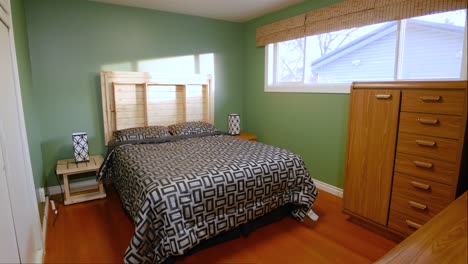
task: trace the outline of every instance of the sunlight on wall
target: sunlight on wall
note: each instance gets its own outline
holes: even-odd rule
[[[159,58],[155,59],[138,61],[137,66],[137,70],[141,72],[149,72],[153,73],[157,75],[168,75],[199,74],[214,74],[214,53],[208,54],[200,54],[184,56],[165,58]]]
[[[208,53],[210,54],[203,54],[199,55],[199,65],[200,65],[198,74],[199,73],[202,74],[211,74],[214,79],[214,54],[212,53]]]
[[[159,74],[171,74],[175,73],[180,74],[192,74],[196,73],[196,61],[195,57],[199,57],[196,55],[191,55],[187,56],[184,56],[168,58],[163,58],[147,60],[139,61],[138,63],[137,70],[141,72],[153,72]]]
[[[105,65],[101,66],[101,70],[106,71],[130,71],[149,72],[154,76],[178,76],[178,77],[186,75],[202,74],[206,75],[207,74],[211,75],[213,80],[215,72],[214,65],[214,53],[209,53],[207,54],[198,54],[173,57],[142,60],[135,62],[123,62]]]
[[[101,66],[101,70],[106,71],[131,71],[146,72],[150,73],[151,77],[149,81],[146,100],[149,114],[147,121],[149,125],[169,125],[175,122],[209,120],[210,118],[210,107],[213,107],[214,101],[214,97],[210,93],[214,92],[215,83],[214,82],[215,70],[213,53],[207,54],[198,54],[166,58],[158,58],[135,61],[110,64]],[[134,91],[134,87],[130,93],[125,93],[125,100],[136,100],[131,104],[138,105],[142,105],[142,102],[137,102],[138,99],[143,100],[143,91]],[[211,79],[211,88],[208,92],[205,85],[199,85],[196,83],[206,83],[208,75]],[[142,115],[144,109],[140,109],[137,114]],[[121,115],[128,115],[127,111],[122,111]],[[191,85],[180,85],[185,83]],[[116,97],[116,102],[120,100]]]

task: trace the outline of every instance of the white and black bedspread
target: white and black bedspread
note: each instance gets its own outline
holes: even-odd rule
[[[137,141],[133,143],[121,143],[110,151],[98,175],[99,179],[111,177],[127,213],[133,218],[136,230],[125,255],[125,263],[160,263],[170,256],[181,255],[201,242],[266,214],[276,208],[288,203],[303,205],[291,213],[296,219],[303,220],[316,198],[317,190],[300,157],[286,150],[260,143],[243,140],[228,135],[210,134],[188,137],[174,137],[170,139]]]

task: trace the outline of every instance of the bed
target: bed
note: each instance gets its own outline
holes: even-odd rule
[[[98,174],[99,180],[111,179],[120,197],[124,208],[135,224],[135,233],[125,254],[125,263],[162,263],[188,252],[199,245],[264,218],[281,209],[288,208],[287,212],[301,222],[309,212],[317,196],[317,189],[308,173],[303,160],[297,155],[286,150],[261,143],[243,140],[209,128],[202,127],[193,133],[171,133],[176,135],[168,135],[165,131],[159,137],[128,137],[108,145],[108,154]],[[123,122],[116,113],[119,106],[118,85],[124,80],[120,77],[117,83],[114,72],[101,73],[103,88],[103,104],[105,120],[105,133],[111,138],[113,132],[139,126],[127,121]],[[212,116],[210,81],[200,84],[206,92],[199,93],[203,98],[190,106],[191,109],[203,109],[195,115],[204,122],[191,122],[187,116],[188,105],[182,113],[183,124],[211,124]],[[155,123],[150,122],[152,114],[146,109],[154,109],[148,102],[153,100],[148,95],[148,75],[142,75],[143,83],[139,76],[143,73],[134,73],[124,85],[129,88],[124,91],[138,91],[138,85],[143,86],[143,121],[143,128],[155,127]],[[169,120],[162,116],[156,125],[167,125],[162,120]],[[178,108],[165,104],[166,108],[174,109]],[[177,96],[173,96],[173,101],[177,102]],[[126,110],[129,104],[125,100]],[[171,119],[180,121],[180,117]],[[132,119],[139,119],[133,115]]]

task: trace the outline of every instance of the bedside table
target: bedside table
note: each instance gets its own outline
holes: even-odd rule
[[[103,157],[99,155],[97,156],[90,156],[88,162],[80,162],[76,163],[74,159],[57,160],[56,169],[56,174],[64,176],[63,177],[65,193],[65,197],[64,204],[67,205],[107,197],[102,182],[98,182],[96,188],[90,190],[89,188],[78,190],[71,192],[70,185],[68,177],[74,175],[90,172],[97,172],[103,162]]]
[[[257,136],[254,134],[253,134],[246,132],[242,132],[238,135],[235,136],[241,139],[252,141],[257,141]]]

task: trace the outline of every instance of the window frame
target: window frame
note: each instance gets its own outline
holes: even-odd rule
[[[320,93],[343,94],[349,94],[351,89],[351,83],[304,83],[305,73],[303,75],[302,82],[277,82],[277,43],[279,42],[265,45],[265,61],[264,84],[264,92],[276,92],[299,93]],[[406,19],[398,20],[395,57],[394,81],[401,81],[408,80],[400,78],[402,75],[402,61],[404,49],[404,36],[401,35],[406,33],[405,26],[407,18]],[[467,80],[468,76],[467,56],[468,29],[468,19],[466,19],[462,53],[461,69],[459,78],[420,79],[411,79],[411,81],[426,80],[436,81],[441,80]],[[270,49],[273,44],[272,50],[273,54],[273,61],[271,65],[269,63]],[[307,35],[304,38],[304,45],[307,46]],[[269,77],[270,71],[272,71],[271,84],[269,83],[270,75]],[[464,10],[468,15],[468,8]],[[306,60],[306,54],[303,59]]]

